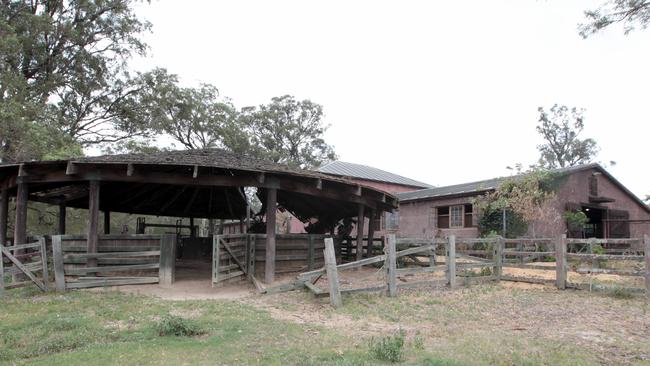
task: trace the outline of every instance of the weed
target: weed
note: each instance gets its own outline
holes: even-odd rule
[[[634,297],[633,293],[623,288],[615,288],[611,290],[610,290],[605,293],[606,295],[607,296],[618,299],[630,299]]]
[[[404,346],[404,340],[405,336],[403,331],[401,330],[393,335],[382,337],[377,339],[373,337],[370,341],[370,353],[372,357],[378,360],[391,362],[394,363],[402,361],[404,358],[403,350]]]
[[[413,338],[412,343],[413,348],[417,350],[424,350],[424,339],[423,337],[418,335]]]
[[[168,314],[160,319],[156,326],[159,336],[193,336],[200,335],[205,333],[198,325],[191,321],[181,317]]]

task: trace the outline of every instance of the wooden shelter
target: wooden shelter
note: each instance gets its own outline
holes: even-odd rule
[[[67,207],[89,209],[86,247],[87,253],[96,253],[100,239],[99,228],[100,210],[104,213],[104,228],[110,228],[110,212],[166,216],[217,219],[242,219],[247,216],[248,206],[244,187],[258,187],[257,194],[262,202],[267,222],[275,223],[275,214],[278,207],[284,208],[303,221],[315,217],[332,228],[341,218],[354,217],[361,220],[382,211],[392,211],[397,205],[397,199],[391,194],[344,179],[215,149],[189,151],[179,151],[87,157],[67,160],[25,162],[0,165],[0,244],[7,245],[8,200],[15,196],[16,208],[13,244],[26,243],[27,227],[27,200],[58,205],[60,209],[58,234],[65,234],[65,213]],[[276,242],[275,225],[266,225],[265,246],[265,282],[272,282],[275,274]],[[88,257],[89,264],[97,259]]]

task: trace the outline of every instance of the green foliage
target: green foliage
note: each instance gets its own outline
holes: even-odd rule
[[[489,207],[487,207],[481,211],[481,215],[478,222],[478,226],[481,236],[487,237],[491,236],[498,235],[502,232],[503,220],[502,209],[496,209]],[[517,213],[511,210],[506,210],[506,238],[515,238],[523,236],[528,231],[528,225],[524,219]]]
[[[156,328],[159,336],[194,336],[203,334],[204,332],[196,323],[181,317],[168,314],[162,317],[156,325]]]
[[[631,291],[629,291],[624,288],[617,287],[607,291],[605,293],[606,296],[611,297],[616,299],[625,300],[631,299],[635,296],[634,295]]]
[[[584,11],[587,22],[579,25],[579,33],[583,38],[587,38],[593,34],[613,24],[622,23],[625,35],[639,27],[642,29],[646,29],[650,21],[650,1],[644,0],[607,0],[600,5],[597,9]]]
[[[547,111],[542,107],[537,108],[540,114],[538,126],[536,127],[537,131],[544,139],[545,143],[537,147],[541,155],[539,161],[540,165],[546,168],[562,168],[587,163],[593,160],[599,149],[595,140],[590,138],[580,139],[579,136],[584,128],[584,110],[555,104]]]
[[[585,224],[587,224],[589,220],[587,216],[584,212],[580,211],[571,211],[569,210],[564,212],[563,217],[567,222],[570,231],[580,231],[584,229]]]
[[[140,110],[138,92],[142,86],[126,73],[126,62],[132,54],[144,54],[146,46],[137,36],[150,29],[150,24],[138,19],[132,9],[133,0],[90,0],[82,1],[20,0],[3,3],[0,9],[0,122],[3,127],[0,136],[0,161],[24,160],[34,158],[62,157],[78,154],[80,146],[116,141],[129,137],[138,131],[129,117]],[[49,156],[48,151],[55,151]]]
[[[322,106],[309,100],[298,101],[292,96],[273,97],[271,103],[257,107],[247,107],[242,109],[241,120],[250,133],[252,152],[279,163],[284,163],[303,168],[314,168],[337,158],[332,147],[326,143],[323,136],[328,127],[322,122],[323,112]]]
[[[379,338],[371,338],[369,348],[370,353],[375,359],[394,363],[402,361],[404,358],[404,352],[405,334],[401,329],[400,331],[392,335],[386,336]]]

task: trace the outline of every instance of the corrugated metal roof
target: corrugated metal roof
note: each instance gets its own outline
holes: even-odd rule
[[[357,164],[349,163],[341,161],[335,161],[319,167],[317,171],[327,174],[345,177],[350,177],[368,180],[391,183],[422,188],[433,187],[429,184],[425,183],[408,178],[373,167]]]
[[[448,186],[425,189],[410,192],[398,193],[397,196],[401,202],[415,200],[436,198],[455,195],[470,195],[473,193],[478,193],[493,190],[497,188],[501,181],[509,177],[499,177],[485,180]],[[597,168],[605,172],[603,168],[598,163],[591,163],[553,170],[555,173],[564,174],[570,173],[586,169]],[[607,174],[612,178],[611,175]]]

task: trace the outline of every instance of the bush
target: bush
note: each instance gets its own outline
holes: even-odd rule
[[[401,330],[394,335],[382,337],[378,339],[372,338],[370,342],[370,353],[375,359],[394,363],[402,361],[404,357],[403,353],[404,343],[404,332]]]
[[[163,316],[156,326],[159,336],[195,336],[205,333],[198,325],[191,321],[174,315],[166,314],[168,315]]]

